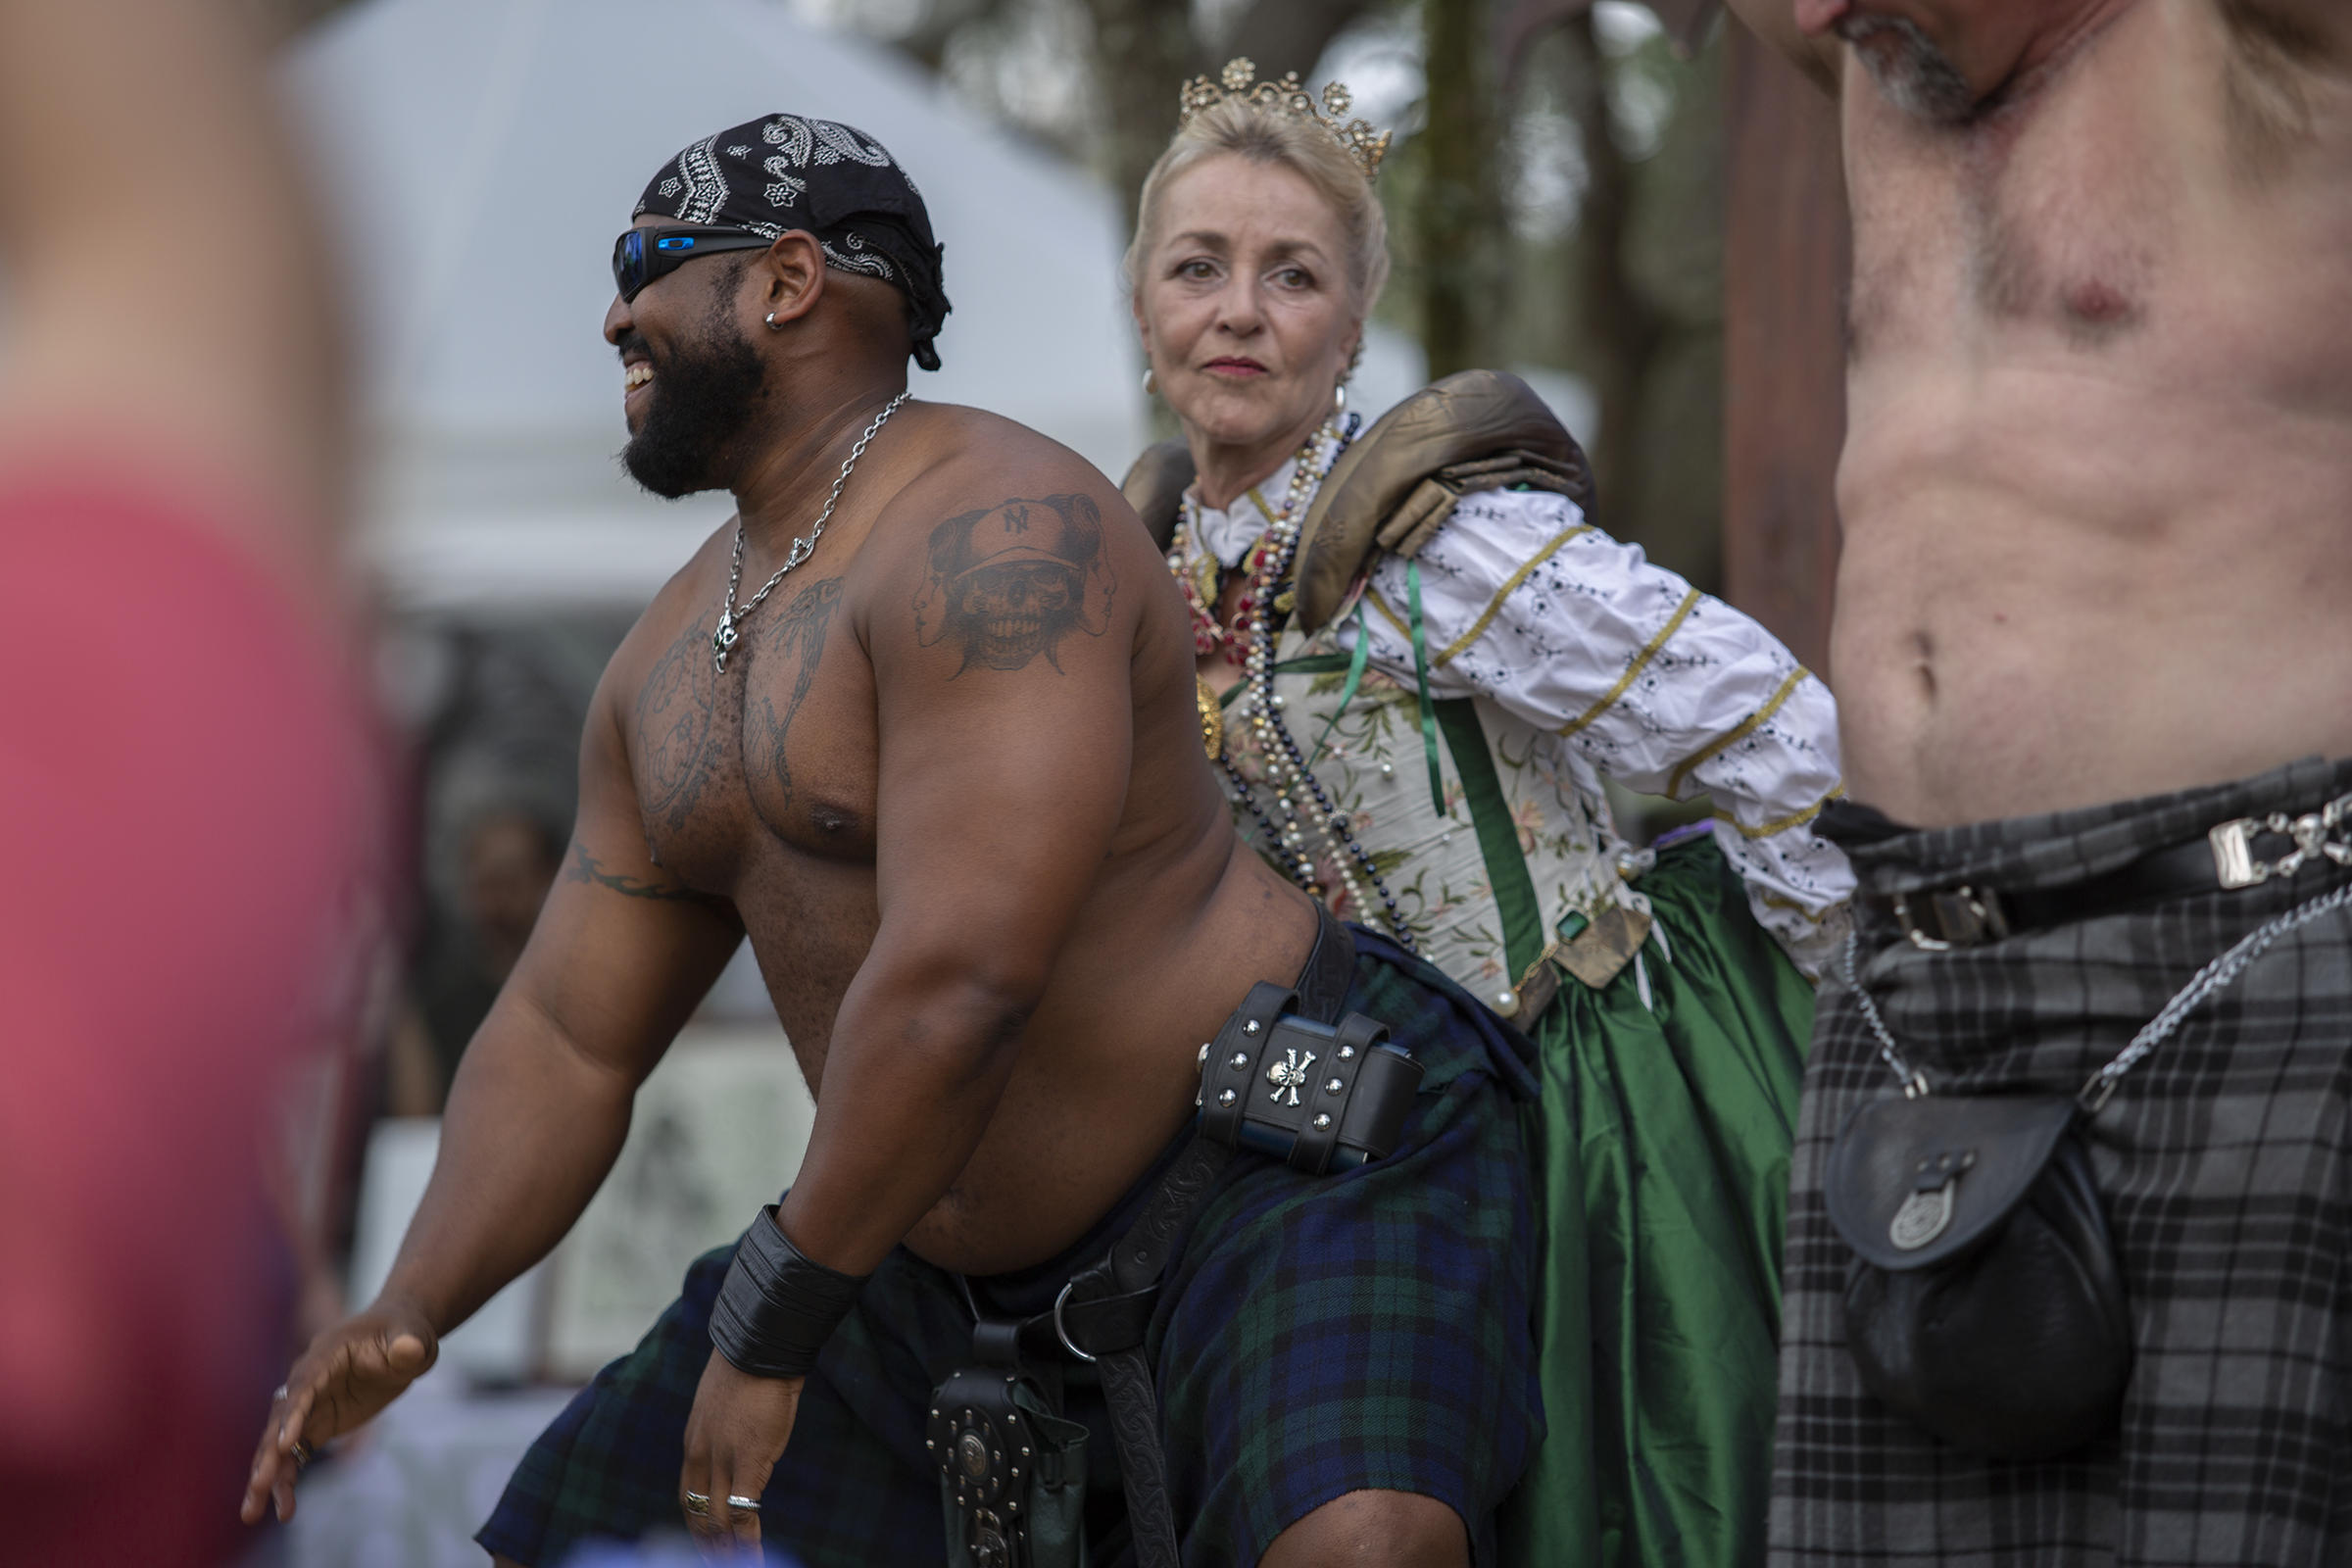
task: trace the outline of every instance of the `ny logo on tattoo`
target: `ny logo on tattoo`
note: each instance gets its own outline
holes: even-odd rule
[[[1010,499],[992,509],[962,514],[937,525],[930,538],[929,580],[914,604],[919,644],[928,648],[951,634],[960,638],[964,659],[956,673],[976,665],[1004,670],[1021,669],[1040,652],[1058,670],[1055,649],[1059,639],[1073,629],[1098,636],[1105,629],[1116,578],[1103,552],[1099,509],[1089,496],[1071,494],[1034,500]]]
[[[1270,1064],[1266,1074],[1267,1080],[1276,1086],[1268,1098],[1273,1103],[1282,1104],[1287,1094],[1289,1106],[1300,1105],[1298,1091],[1308,1083],[1310,1070],[1317,1057],[1311,1051],[1305,1052],[1301,1060],[1301,1052],[1295,1048],[1286,1050],[1287,1060]]]

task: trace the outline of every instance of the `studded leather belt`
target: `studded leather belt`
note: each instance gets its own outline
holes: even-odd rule
[[[2061,887],[2006,889],[1964,884],[1859,898],[1858,903],[1873,922],[1892,926],[1923,951],[1937,952],[1981,946],[2032,931],[2052,928],[2185,895],[2248,889],[2321,861],[2352,866],[2352,794],[2313,811],[2238,818],[2215,825],[2201,838],[2155,850],[2108,872]]]
[[[1409,1054],[1388,1043],[1386,1026],[1344,1009],[1355,966],[1353,938],[1319,906],[1317,940],[1294,984],[1257,984],[1202,1052],[1200,1130],[1159,1180],[1135,1220],[1102,1260],[1072,1276],[1049,1311],[1011,1322],[976,1319],[973,1365],[957,1370],[935,1391],[926,1425],[926,1446],[939,1464],[955,1519],[956,1547],[986,1568],[1029,1568],[1034,1562],[1021,1495],[1044,1473],[1033,1410],[1024,1415],[1016,1391],[1024,1382],[1057,1391],[1064,1359],[1092,1364],[1109,1404],[1138,1568],[1179,1568],[1177,1535],[1158,1432],[1157,1396],[1142,1348],[1167,1263],[1219,1175],[1241,1148],[1261,1151],[1313,1173],[1381,1157],[1394,1148],[1423,1071]]]

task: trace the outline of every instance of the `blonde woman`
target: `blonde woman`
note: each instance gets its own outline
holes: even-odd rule
[[[1372,181],[1388,138],[1346,117],[1346,90],[1258,81],[1244,60],[1186,88],[1178,132],[1148,179],[1126,267],[1149,375],[1184,432],[1138,463],[1126,485],[1193,608],[1204,733],[1245,832],[1273,862],[1334,909],[1431,962],[1537,1041],[1543,1092],[1526,1124],[1545,1213],[1539,1325],[1548,1433],[1505,1518],[1507,1546],[1525,1562],[1728,1564],[1761,1559],[1787,1168],[1815,972],[1839,930],[1851,874],[1808,824],[1839,787],[1831,695],[1761,627],[1600,531],[1582,452],[1546,409],[1514,377],[1482,371],[1446,378],[1369,427],[1346,410],[1345,387],[1386,274],[1385,220]],[[1652,793],[1713,797],[1713,829],[1638,852],[1612,822],[1603,778]]]

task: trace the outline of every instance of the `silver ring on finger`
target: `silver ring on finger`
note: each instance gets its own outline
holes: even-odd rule
[[[726,1501],[730,1509],[757,1514],[760,1509],[760,1504],[758,1498],[735,1494],[728,1494]]]
[[[682,1506],[687,1513],[698,1516],[708,1515],[711,1498],[707,1494],[688,1490],[682,1494]]]
[[[289,1394],[288,1384],[281,1383],[276,1387],[271,1396],[272,1402],[285,1400]]]

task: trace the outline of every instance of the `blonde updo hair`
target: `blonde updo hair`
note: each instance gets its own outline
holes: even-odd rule
[[[1258,164],[1283,167],[1301,176],[1339,218],[1348,252],[1342,260],[1358,317],[1367,318],[1387,280],[1389,270],[1386,215],[1369,178],[1350,153],[1323,126],[1307,119],[1233,97],[1198,111],[1185,122],[1153,165],[1141,190],[1136,233],[1121,264],[1121,276],[1131,295],[1140,287],[1144,259],[1156,240],[1158,197],[1173,180],[1208,158],[1231,153]]]

